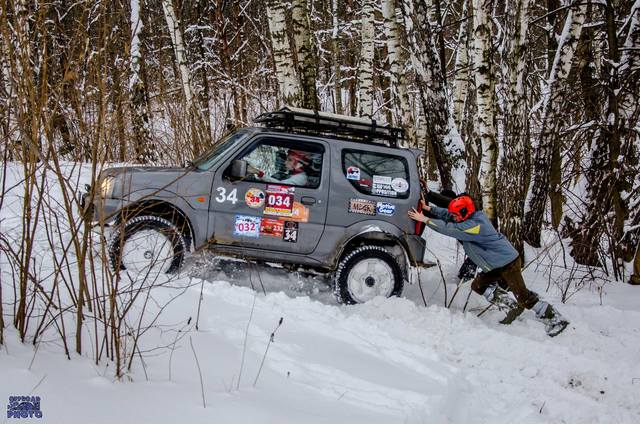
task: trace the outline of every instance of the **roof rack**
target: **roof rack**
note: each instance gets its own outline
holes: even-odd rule
[[[354,117],[285,106],[277,111],[263,113],[254,119],[254,123],[261,123],[270,128],[281,128],[289,132],[322,135],[329,134],[346,138],[352,141],[388,145],[392,147],[398,147],[398,141],[404,139],[404,130],[400,128],[395,128],[388,125],[378,125],[376,121],[371,119]]]

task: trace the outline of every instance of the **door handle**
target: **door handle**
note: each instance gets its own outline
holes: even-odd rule
[[[301,199],[301,203],[305,205],[313,205],[316,203],[316,199],[312,197],[307,196],[303,196]]]

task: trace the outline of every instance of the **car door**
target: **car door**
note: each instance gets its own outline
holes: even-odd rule
[[[214,177],[210,207],[214,215],[214,243],[218,245],[229,245],[283,252],[308,254],[313,252],[323,233],[326,217],[329,183],[329,146],[321,140],[305,140],[284,134],[280,135],[258,135],[241,152],[230,158],[219,168]],[[245,160],[251,172],[242,180],[232,180],[229,175],[231,163],[235,160]],[[295,169],[287,169],[293,159],[297,160]]]

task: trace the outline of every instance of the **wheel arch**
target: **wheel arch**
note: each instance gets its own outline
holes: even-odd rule
[[[336,270],[342,259],[354,250],[362,246],[369,245],[384,247],[398,259],[400,264],[404,266],[406,275],[411,261],[409,245],[404,241],[402,237],[381,229],[376,231],[366,230],[353,235],[342,244],[342,248],[338,251],[334,259],[334,270]]]
[[[190,238],[191,245],[196,245],[195,232],[191,221],[186,213],[180,208],[174,204],[166,201],[158,200],[146,200],[133,203],[126,206],[117,214],[114,225],[118,225],[138,216],[147,215],[151,215],[165,218],[171,222]]]

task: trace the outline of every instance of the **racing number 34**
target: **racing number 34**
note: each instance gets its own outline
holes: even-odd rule
[[[217,187],[216,190],[218,194],[215,198],[216,202],[221,203],[226,202],[230,202],[235,205],[237,201],[237,189],[235,188],[228,193],[227,194],[227,190],[223,187]]]

